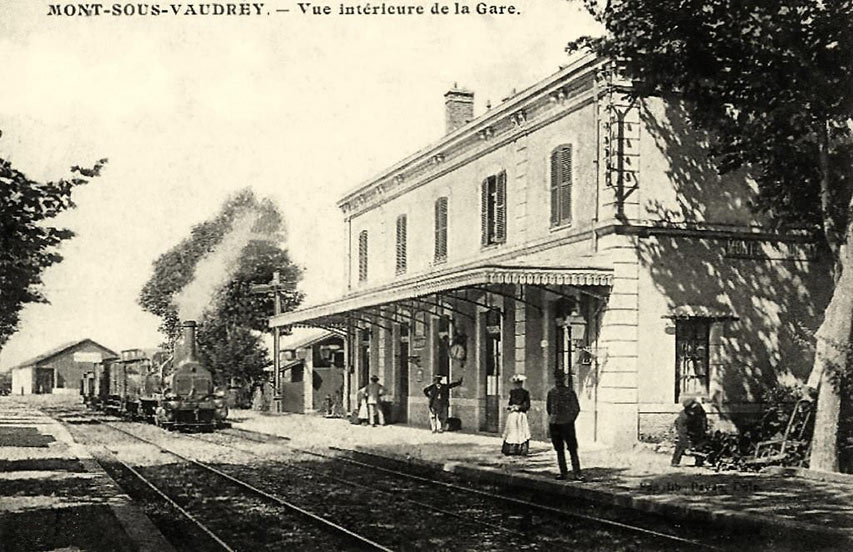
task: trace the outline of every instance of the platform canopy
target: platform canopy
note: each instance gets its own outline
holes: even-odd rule
[[[298,326],[333,327],[346,323],[348,319],[368,321],[358,316],[367,316],[379,326],[396,320],[382,319],[382,314],[372,309],[410,301],[419,301],[426,297],[470,289],[493,292],[488,286],[507,284],[530,285],[547,289],[555,289],[560,286],[573,288],[603,301],[603,296],[588,288],[612,287],[613,272],[612,268],[578,267],[524,267],[505,265],[486,265],[423,277],[418,277],[348,294],[336,300],[281,314],[270,319],[269,327]]]

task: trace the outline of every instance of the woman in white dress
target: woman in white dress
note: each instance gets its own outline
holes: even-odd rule
[[[507,408],[508,412],[503,437],[502,453],[506,455],[526,455],[529,450],[530,431],[526,412],[530,409],[530,393],[522,387],[526,377],[522,374],[515,374],[511,379],[513,387],[510,391],[509,404]]]

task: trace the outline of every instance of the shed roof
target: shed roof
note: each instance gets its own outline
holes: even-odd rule
[[[116,352],[100,344],[89,338],[82,339],[70,342],[60,345],[41,354],[18,364],[10,368],[10,370],[33,366],[51,359],[88,342],[100,348],[114,356],[120,356]]]
[[[324,329],[306,328],[296,328],[293,335],[282,338],[281,349],[299,349],[308,347],[337,335],[330,331]]]

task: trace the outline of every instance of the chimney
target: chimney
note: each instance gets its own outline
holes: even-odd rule
[[[445,100],[446,126],[446,134],[449,134],[467,123],[474,118],[474,92],[460,88],[454,83],[453,88],[444,94]]]
[[[187,362],[193,361],[197,362],[196,327],[196,322],[191,320],[185,320],[181,326],[181,337],[175,348],[174,363],[176,366]]]

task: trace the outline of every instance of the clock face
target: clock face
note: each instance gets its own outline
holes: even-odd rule
[[[460,344],[455,344],[450,347],[449,352],[451,358],[458,360],[464,360],[466,355],[466,351],[464,346]]]

